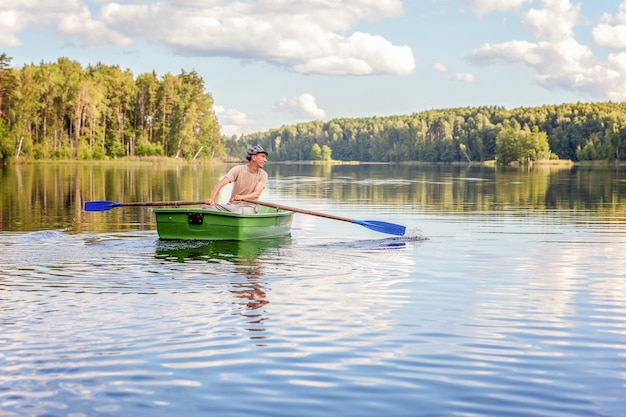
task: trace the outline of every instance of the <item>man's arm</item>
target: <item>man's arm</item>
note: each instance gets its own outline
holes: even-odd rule
[[[230,183],[230,179],[225,176],[219,181],[218,182],[213,189],[213,190],[210,197],[205,200],[204,203],[208,205],[213,205],[217,196],[223,187]]]
[[[258,183],[253,192],[251,193],[242,195],[240,194],[235,195],[233,198],[234,201],[247,200],[257,200],[260,196],[265,186],[263,183]]]

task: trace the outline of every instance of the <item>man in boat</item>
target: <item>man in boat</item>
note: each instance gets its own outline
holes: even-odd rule
[[[258,212],[258,205],[246,202],[241,200],[257,200],[260,196],[264,188],[268,178],[267,172],[263,169],[267,161],[267,152],[259,145],[255,145],[248,149],[246,157],[248,163],[233,167],[225,176],[220,179],[213,189],[210,197],[205,200],[202,208],[221,211],[235,212],[245,214],[253,214]],[[219,204],[215,202],[218,195],[222,188],[232,182],[233,184],[231,195],[228,204]]]

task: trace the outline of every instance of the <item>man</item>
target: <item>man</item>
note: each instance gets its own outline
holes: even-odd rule
[[[267,172],[263,169],[267,161],[267,153],[261,146],[257,145],[250,148],[247,153],[248,164],[235,166],[222,178],[218,182],[212,191],[211,196],[204,201],[203,208],[221,211],[237,212],[244,214],[252,214],[258,212],[258,205],[250,203],[241,200],[257,200],[261,194],[267,181],[268,176]],[[215,200],[222,188],[232,182],[234,183],[230,199],[227,204],[217,204]]]

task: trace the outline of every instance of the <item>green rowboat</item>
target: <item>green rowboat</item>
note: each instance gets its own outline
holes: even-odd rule
[[[154,209],[156,220],[157,231],[160,239],[173,240],[249,240],[284,236],[290,233],[292,218],[294,213],[290,211],[278,210],[266,207],[259,207],[259,214],[244,214],[209,210],[197,208],[160,208]]]

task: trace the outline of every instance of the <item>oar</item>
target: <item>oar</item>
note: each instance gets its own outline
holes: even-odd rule
[[[92,201],[88,202],[85,202],[84,209],[88,212],[97,212],[106,211],[116,207],[127,206],[171,206],[194,205],[199,205],[204,203],[201,201],[172,201],[150,202],[135,202],[123,203],[107,201]]]
[[[406,227],[401,225],[381,221],[371,220],[358,220],[321,213],[277,204],[260,201],[244,200],[244,201],[278,209],[316,216],[331,219],[343,221],[357,224],[378,232],[401,236],[405,234]]]

